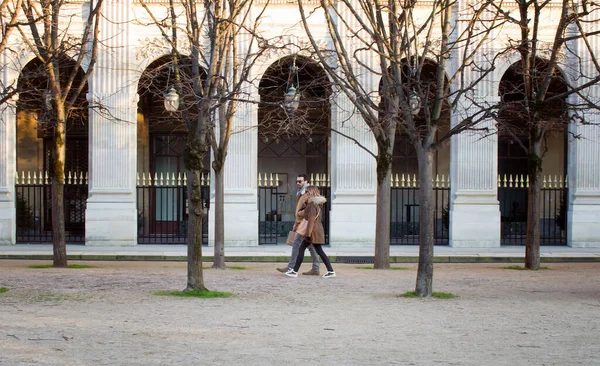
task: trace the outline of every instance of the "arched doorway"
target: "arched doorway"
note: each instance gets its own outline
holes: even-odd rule
[[[194,97],[192,93],[191,60],[188,56],[179,60],[183,93],[182,98],[187,99],[192,107],[188,111],[181,107],[175,112],[168,112],[164,105],[165,94],[175,87],[176,77],[172,56],[163,56],[150,64],[143,72],[138,85],[139,100],[138,104],[137,133],[138,138],[137,159],[138,180],[137,195],[138,221],[138,244],[182,244],[187,242],[187,185],[183,155],[187,141],[188,128],[184,119],[184,112],[193,117],[195,113]],[[202,193],[205,204],[205,212],[203,226],[203,244],[208,245],[208,233],[209,183],[209,168],[210,158],[208,153],[204,162],[205,172]]]
[[[49,83],[44,64],[37,58],[24,65],[17,86],[19,97],[17,104],[16,143],[16,193],[17,243],[29,243],[52,242],[51,182],[48,178],[52,159],[52,149],[54,125],[51,111],[52,105],[49,93]],[[85,243],[85,211],[88,192],[87,180],[88,166],[88,103],[85,97],[88,89],[87,83],[77,98],[74,107],[67,115],[64,200],[66,243]],[[75,67],[75,62],[67,57],[61,57],[59,73],[61,82],[64,86]],[[77,85],[84,75],[84,71],[79,67],[73,85]]]
[[[543,157],[542,170],[546,184],[542,187],[540,224],[541,236],[540,245],[566,245],[566,219],[567,197],[566,178],[567,156],[567,137],[568,123],[566,98],[552,98],[567,92],[567,86],[564,78],[559,71],[554,70],[543,106],[539,111],[540,117],[536,122],[530,119],[525,106],[526,96],[522,65],[520,61],[511,65],[502,77],[499,87],[499,95],[501,99],[501,106],[498,115],[498,195],[501,213],[501,244],[506,245],[524,245],[526,236],[528,191],[528,160],[530,144],[530,129],[534,123],[539,123],[538,128],[546,130],[542,143]],[[548,62],[542,59],[537,59],[532,70],[532,82],[533,94],[540,85],[544,77],[550,72]]]
[[[392,159],[392,176],[390,224],[390,243],[394,245],[419,245],[419,227],[418,162],[415,147],[404,130],[399,125],[396,130]],[[434,236],[436,245],[449,245],[449,207],[450,203],[449,168],[450,146],[448,144],[436,151],[433,170],[434,180],[435,207]],[[402,62],[402,79],[414,83],[418,83],[430,102],[424,103],[414,116],[417,131],[426,133],[425,108],[431,108],[437,86],[438,64],[426,58],[420,62],[420,74],[418,79],[414,78],[412,70],[419,66],[405,58]],[[444,119],[438,123],[436,138],[444,135],[449,132],[450,121],[449,106],[447,101],[444,105]],[[407,83],[405,92],[410,94],[413,87]],[[383,79],[378,86],[381,94],[383,91]],[[380,103],[380,109],[385,108],[383,99]]]
[[[326,73],[314,60],[298,55],[293,55],[279,59],[266,70],[259,84],[260,103],[258,111],[258,161],[259,183],[259,244],[275,244],[285,242],[288,233],[292,228],[295,217],[296,190],[295,179],[298,174],[307,174],[311,180],[311,184],[319,186],[322,195],[328,198],[322,217],[327,242],[329,237],[329,203],[330,199],[329,176],[329,135],[331,115],[330,97],[331,89]]]

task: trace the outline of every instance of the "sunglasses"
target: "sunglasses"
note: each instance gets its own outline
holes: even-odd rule
[[[303,180],[297,180],[296,183],[299,184],[303,183]]]

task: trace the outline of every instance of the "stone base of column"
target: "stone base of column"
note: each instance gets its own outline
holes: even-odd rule
[[[258,223],[257,195],[255,189],[250,192],[244,191],[239,193],[230,191],[226,192],[224,212],[225,246],[225,251],[227,247],[255,247],[259,245],[258,237],[259,221]],[[212,214],[210,217],[213,221],[210,221],[209,236],[213,241],[210,245],[214,246],[214,208],[211,207]]]
[[[85,234],[86,236],[85,244],[91,246],[130,246],[137,245],[137,231],[138,225],[136,203],[135,195],[128,193],[106,193],[93,193],[87,201]]]
[[[568,231],[567,229],[568,239],[567,244],[571,247],[577,248],[596,247],[600,247],[600,230],[597,229],[600,222],[600,191],[587,194],[581,194],[575,193],[572,198],[572,203],[569,207],[567,216],[568,220]]]
[[[329,243],[332,248],[343,247],[372,248],[375,241],[376,223],[376,195],[370,191],[368,193],[356,192],[345,193],[337,191],[331,205],[329,229]]]
[[[13,198],[13,192],[9,192],[8,190],[0,191],[0,245],[14,245],[16,241],[16,225],[15,208]]]
[[[501,243],[500,236],[500,215],[499,204],[495,196],[487,195],[471,195],[457,194],[451,207],[450,216],[450,246],[458,248],[499,248]]]

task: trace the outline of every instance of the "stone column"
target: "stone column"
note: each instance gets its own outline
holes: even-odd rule
[[[132,7],[130,0],[111,0],[105,2],[99,26],[101,30],[97,64],[89,84],[90,115],[89,138],[90,159],[89,164],[89,195],[86,212],[86,245],[111,245],[120,246],[137,244],[136,184],[136,124],[137,84],[132,72],[135,59],[130,41],[130,14]]]
[[[257,188],[258,137],[257,135],[258,109],[255,104],[245,103],[240,103],[236,112],[233,133],[231,137],[225,166],[224,197],[225,206],[224,210],[225,222],[225,246],[258,246],[258,227]],[[258,92],[254,91],[252,96],[258,100]],[[245,91],[250,92],[249,85]]]
[[[497,195],[497,159],[498,139],[495,124],[491,118],[477,124],[476,128],[483,132],[467,131],[451,137],[450,178],[451,198],[449,228],[450,247],[500,247],[500,213]],[[499,102],[496,85],[492,72],[487,78],[471,86],[475,94],[472,100],[467,97],[470,93],[463,95],[451,117],[451,126],[454,127],[465,119],[474,116],[483,109]],[[453,41],[458,41],[459,45],[464,44],[455,37],[462,37],[463,29],[468,22],[460,22],[461,18],[472,19],[473,11],[464,0],[454,5],[453,14],[458,31],[452,34]],[[490,61],[495,51],[491,41],[479,48],[473,63],[483,70],[491,67]],[[460,77],[456,80],[453,90],[473,84],[482,76],[480,69],[465,70],[465,84],[459,84]],[[464,48],[459,46],[453,55],[451,60],[454,71],[460,69]],[[471,41],[472,45],[478,44],[481,39]],[[492,34],[490,39],[496,39],[497,34]]]
[[[494,123],[491,119],[477,126],[481,128],[489,128],[488,137],[483,137],[483,133],[467,132],[451,137],[451,176],[450,247],[500,247],[500,213],[497,195],[497,134],[490,135],[495,129]],[[460,114],[454,114],[451,122],[453,126],[460,121]],[[493,97],[489,96],[485,99],[492,103],[496,102]]]
[[[567,214],[567,244],[572,247],[600,247],[600,231],[597,226],[600,221],[600,116],[597,110],[590,109],[581,111],[570,111],[571,121],[569,139],[568,171],[569,203]],[[598,76],[591,58],[583,39],[576,42],[571,42],[569,49],[574,51],[567,54],[568,68],[571,72],[571,82],[574,87]],[[582,91],[587,100],[596,105],[600,105],[600,85],[595,85]],[[596,55],[600,52],[600,40],[595,37],[588,39]],[[598,20],[594,22],[586,22],[583,28],[589,31],[594,30]],[[578,96],[571,96],[569,102],[578,105],[584,101]],[[577,77],[576,73],[581,73],[585,77]],[[572,32],[578,32],[574,28]]]
[[[331,174],[331,184],[330,243],[332,247],[339,246],[366,245],[371,246],[375,239],[376,207],[376,160],[367,152],[358,146],[354,141],[335,132],[331,134],[331,156],[330,160]],[[332,102],[332,128],[344,134],[353,138],[372,151],[376,151],[375,141],[369,129],[348,98],[343,94],[339,94],[336,101]]]
[[[16,159],[16,103],[17,97],[14,97],[2,106],[0,110],[0,158],[0,193],[0,244],[5,245],[10,245],[15,244],[16,238],[16,218],[14,196],[15,198],[15,183]],[[6,83],[3,85],[8,85],[11,83]]]

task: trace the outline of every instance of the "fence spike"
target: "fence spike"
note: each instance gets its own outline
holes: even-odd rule
[[[257,183],[258,187],[262,187],[263,186],[262,183],[262,176],[260,172],[258,174],[258,179]]]
[[[45,170],[44,184],[48,184],[49,180],[48,172],[46,171]]]
[[[530,187],[529,186],[529,175],[526,175],[526,188]]]
[[[438,188],[440,187],[439,174],[436,174],[436,175],[435,179],[433,183],[434,188]]]
[[[416,175],[415,173],[413,176],[413,187],[418,187],[419,183]]]
[[[564,188],[568,188],[568,177],[569,176],[565,175]]]
[[[558,188],[563,188],[563,179],[562,174],[559,178],[558,176],[559,181],[558,182]],[[556,180],[555,181],[556,183]]]
[[[27,183],[28,185],[31,184],[31,176],[30,171],[28,171],[27,176]]]
[[[18,171],[15,171],[15,185],[18,185],[19,183],[19,178]]]
[[[140,176],[138,171],[136,174],[136,186],[140,186]]]
[[[311,173],[310,178],[310,182],[314,182],[314,177],[313,173]]]
[[[280,183],[278,173],[276,173],[275,176],[275,186],[279,187],[279,181]]]
[[[181,172],[178,172],[177,179],[177,186],[181,186]]]
[[[146,186],[146,183],[145,172],[142,172],[142,179],[141,184],[142,186]]]
[[[555,175],[554,182],[554,188],[559,188],[558,184],[558,180],[557,175]]]
[[[271,187],[273,187],[274,186],[273,181],[273,174],[271,173],[270,172],[269,177],[268,186]]]
[[[330,175],[328,175],[327,178],[327,187],[330,187],[331,186]]]
[[[33,175],[32,180],[33,180],[33,184],[36,185],[38,184],[37,173],[36,171],[33,171]]]
[[[542,188],[547,188],[547,185],[546,176],[543,176],[543,184]]]
[[[183,185],[186,186],[187,186],[187,172],[184,172],[183,179]]]
[[[445,176],[446,175],[442,174],[442,178],[441,180],[442,184],[442,188],[446,188],[446,185]],[[448,187],[449,185],[449,180],[448,182]]]

